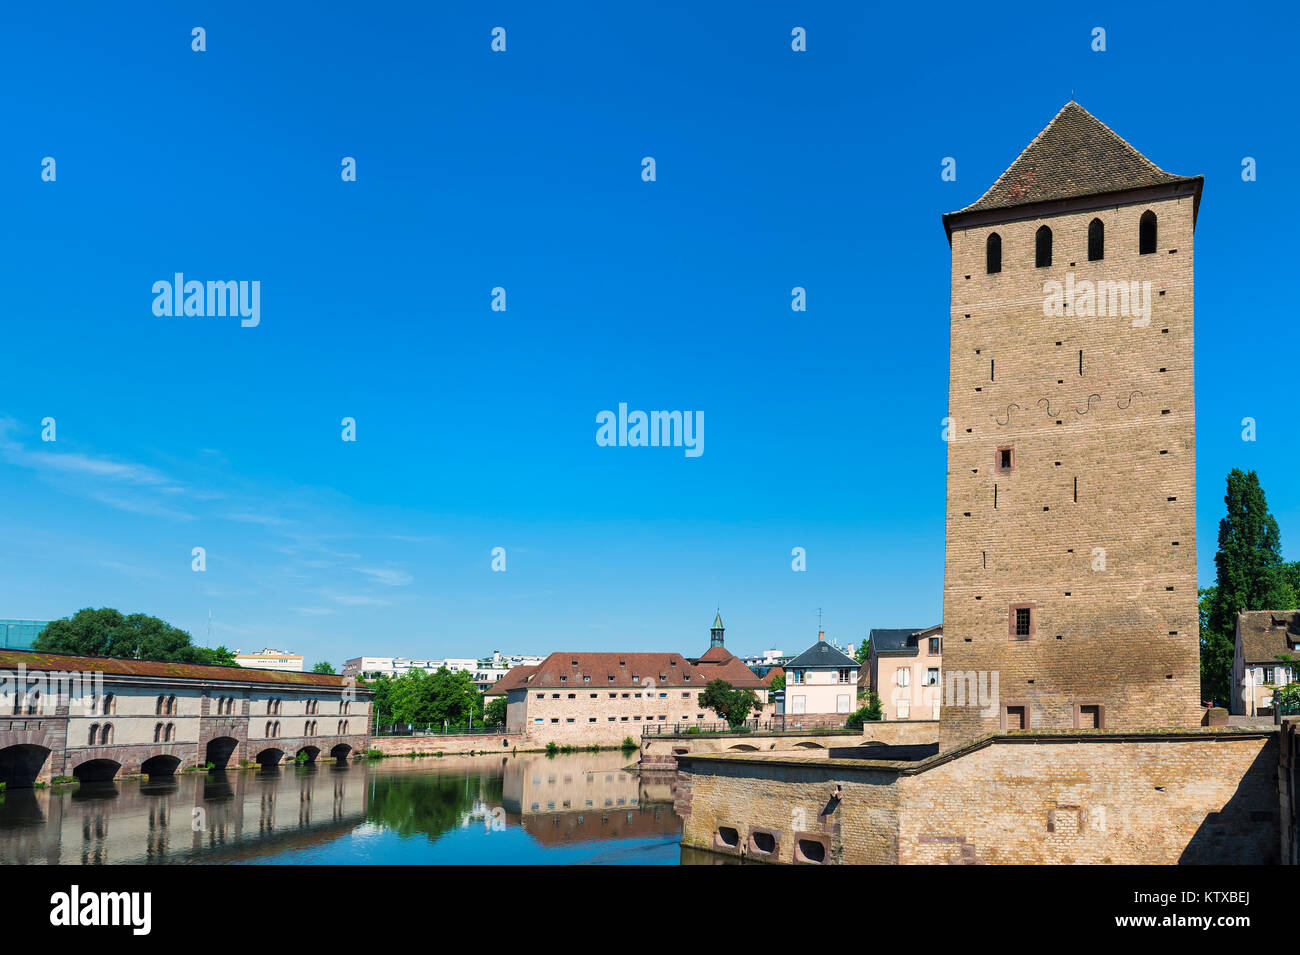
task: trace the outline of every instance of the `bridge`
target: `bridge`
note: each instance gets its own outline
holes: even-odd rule
[[[180,769],[197,767],[272,766],[286,760],[344,759],[369,747],[371,691],[341,676],[64,655],[0,650],[0,781],[9,789],[25,788],[63,776],[86,782],[109,780],[120,774],[172,775]]]

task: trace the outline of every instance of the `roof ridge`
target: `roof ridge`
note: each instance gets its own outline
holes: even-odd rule
[[[1017,155],[984,193],[973,202],[964,207],[960,212],[977,205],[990,195],[1010,172],[1024,155],[1053,127],[1056,122],[1071,104],[1079,105],[1080,110],[1084,108],[1072,99],[1061,107],[1048,123]]]

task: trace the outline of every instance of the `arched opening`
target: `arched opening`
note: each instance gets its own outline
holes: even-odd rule
[[[749,744],[736,744],[729,747],[729,751],[746,752],[757,752],[757,747]]]
[[[23,789],[32,788],[50,753],[50,749],[33,744],[19,744],[0,749],[0,781],[5,784],[6,789]]]
[[[216,769],[226,769],[229,760],[238,744],[237,740],[231,737],[224,736],[215,738],[208,742],[205,752],[205,762],[211,764]]]
[[[797,749],[825,749],[825,747],[818,743],[810,741],[802,741],[804,742],[797,743],[795,747]]]
[[[986,273],[991,274],[1001,273],[1001,265],[1002,245],[1000,235],[995,232],[989,235],[986,242]]]
[[[1154,254],[1157,249],[1157,218],[1154,212],[1147,210],[1140,216],[1139,229],[1139,248],[1140,254]]]
[[[1042,268],[1052,266],[1052,232],[1050,228],[1044,225],[1037,230],[1035,242],[1036,256],[1036,267]]]
[[[177,756],[159,754],[146,760],[142,763],[141,772],[150,777],[163,777],[173,775],[180,764],[180,760]]]
[[[284,754],[282,750],[274,748],[268,748],[258,753],[255,760],[264,768],[268,768],[277,766],[283,758]]]
[[[1104,226],[1099,218],[1095,218],[1089,223],[1088,234],[1088,261],[1099,261],[1104,259]]]
[[[330,755],[337,763],[344,763],[348,758],[352,749],[351,745],[345,744],[337,744],[330,751]]]
[[[79,782],[86,783],[105,782],[113,780],[120,768],[120,763],[110,759],[92,759],[81,764],[73,770],[73,775]]]
[[[314,763],[317,759],[320,753],[320,748],[313,746],[305,746],[298,750],[297,756],[301,757],[304,753],[306,757],[305,762]]]

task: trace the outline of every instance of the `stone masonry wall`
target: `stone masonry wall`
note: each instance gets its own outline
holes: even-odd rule
[[[1193,346],[1193,202],[1186,196],[957,229],[952,234],[950,373],[944,609],[944,674],[998,674],[998,702],[988,710],[944,700],[942,750],[1000,728],[1005,705],[1028,707],[1030,728],[1073,728],[1076,706],[1101,705],[1105,728],[1185,727],[1200,719],[1196,559]],[[1151,282],[1149,320],[1138,315],[1044,316],[1045,280],[1065,281],[1084,282]],[[1157,252],[1139,255],[1139,217],[1150,208],[1158,217]],[[1105,224],[1105,259],[1087,261],[1087,230],[1094,216]],[[1035,232],[1044,224],[1053,230],[1052,266],[1035,268]],[[986,275],[985,243],[995,230],[1002,238],[1002,271]],[[1019,640],[1010,631],[1016,605],[1031,607],[1033,633]],[[1011,469],[1000,470],[1000,448],[1012,448]]]

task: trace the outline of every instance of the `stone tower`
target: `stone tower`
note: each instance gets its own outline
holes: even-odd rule
[[[1166,174],[1078,104],[1069,102],[976,203],[943,217],[951,247],[951,314],[943,669],[946,683],[941,725],[941,750],[1001,729],[1186,727],[1199,721],[1198,605],[1196,572],[1193,341],[1193,235],[1203,178]]]

